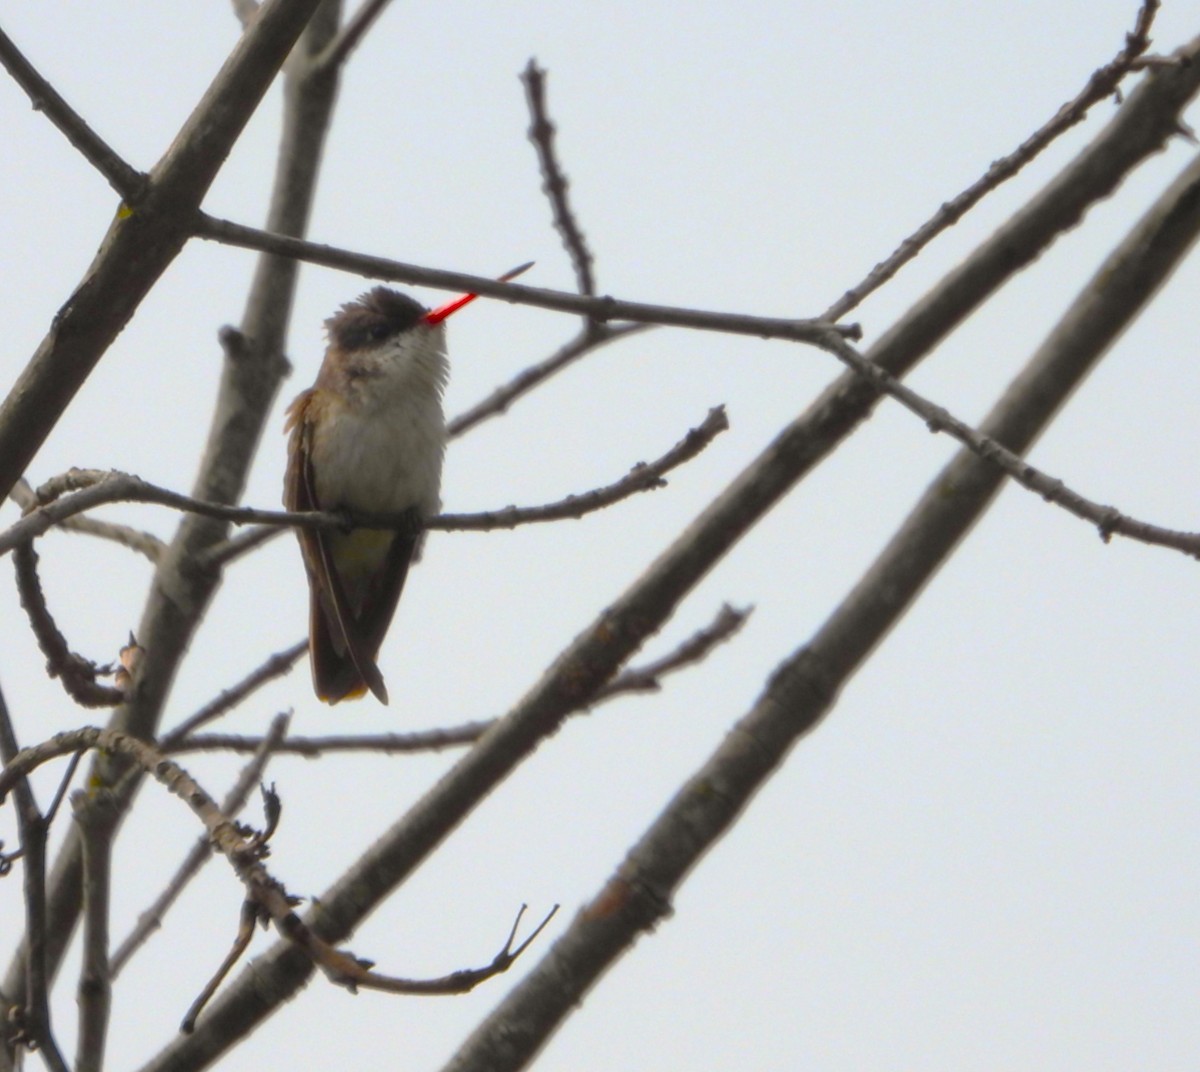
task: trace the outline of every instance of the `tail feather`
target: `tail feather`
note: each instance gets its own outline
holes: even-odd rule
[[[335,642],[329,619],[320,603],[319,595],[314,590],[312,594],[310,618],[310,661],[315,692],[319,699],[330,704],[361,698],[370,690],[383,705],[389,703],[385,684],[372,655],[371,660],[365,667],[373,680],[368,680],[360,670],[349,650]],[[364,653],[359,651],[359,659],[364,659]]]

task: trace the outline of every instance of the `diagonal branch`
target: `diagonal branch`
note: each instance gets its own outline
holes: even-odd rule
[[[697,456],[710,444],[715,437],[729,427],[724,407],[718,406],[711,409],[703,422],[688,432],[684,438],[663,456],[651,463],[639,463],[624,477],[609,485],[538,507],[524,508],[510,507],[503,510],[465,515],[443,514],[427,522],[428,529],[452,531],[479,531],[574,518],[605,508],[634,494],[664,486],[667,473]]]
[[[265,684],[288,673],[299,659],[307,652],[308,643],[306,638],[271,656],[238,683],[223,691],[168,733],[164,734],[158,745],[165,751],[171,750],[173,746],[200,727],[220,717],[235,707]]]
[[[49,331],[0,408],[0,496],[6,497],[104,352],[131,318],[143,299],[189,238],[188,224],[233,145],[320,0],[267,0],[162,159],[153,168],[139,198],[122,205],[84,279],[59,311]]]
[[[1150,46],[1149,33],[1161,0],[1143,0],[1132,32],[1126,36],[1125,45],[1112,61],[1094,72],[1081,92],[1071,101],[1060,107],[1053,117],[1010,154],[994,161],[982,177],[938,209],[934,215],[901,243],[889,257],[875,266],[864,280],[846,292],[824,314],[828,319],[839,320],[890,279],[936,237],[955,224],[988,194],[1014,176],[1060,136],[1082,121],[1093,106],[1117,93],[1120,82],[1136,68],[1138,60]]]
[[[876,561],[811,640],[782,663],[770,678],[760,698],[688,781],[536,967],[500,1003],[445,1066],[444,1072],[503,1072],[523,1068],[607,969],[643,934],[651,931],[670,915],[672,898],[700,859],[726,833],[798,741],[816,727],[875,646],[892,629],[1002,488],[1005,474],[988,459],[962,449],[934,481]],[[1147,230],[1168,248],[1180,243],[1162,225],[1188,182],[1177,182],[1098,273],[984,422],[983,433],[1015,453],[1026,451],[1117,336],[1152,295],[1166,273],[1160,265],[1171,258],[1151,253]],[[1140,260],[1148,271],[1136,277],[1137,297],[1108,318],[1097,313],[1109,272],[1124,273]]]
[[[164,917],[189,883],[212,857],[211,843],[207,837],[201,837],[189,852],[163,890],[147,909],[140,913],[133,929],[112,955],[109,967],[109,978],[114,981],[131,957],[162,924]],[[221,811],[233,819],[242,810],[251,791],[258,784],[269,761],[276,753],[279,744],[286,736],[291,714],[280,714],[273,719],[266,735],[259,740],[252,759],[246,765],[220,805]]]
[[[314,61],[314,67],[325,72],[343,65],[381,14],[391,0],[363,0],[362,4],[348,20],[336,36]]]
[[[604,345],[646,331],[652,325],[644,324],[599,324],[590,320],[576,337],[543,361],[521,371],[509,383],[502,385],[481,401],[447,423],[447,436],[452,439],[462,435],[487,419],[505,413],[514,402],[577,360]]]
[[[135,169],[114,151],[39,73],[0,28],[0,62],[30,98],[34,110],[42,112],[68,140],[105,178],[126,203],[136,203],[143,194],[147,176]]]
[[[1200,235],[1200,156],[1193,159],[1104,263],[1056,330],[1056,337],[1072,341],[1077,346],[1089,345],[1097,354],[1104,352],[1177,268]],[[1177,531],[1130,518],[1112,506],[1090,500],[1029,463],[994,438],[975,429],[895,379],[841,340],[835,340],[831,348],[856,373],[923,419],[932,432],[946,432],[978,456],[993,463],[1018,484],[1096,526],[1106,542],[1115,534],[1200,557],[1200,534]]]
[[[288,363],[282,357],[298,265],[260,257],[241,326],[244,335],[255,343],[235,353],[227,348],[208,443],[192,493],[205,501],[233,502],[241,496],[260,435]],[[199,567],[206,547],[224,540],[223,528],[206,519],[185,518],[156,568],[137,633],[147,650],[128,702],[119,710],[113,723],[147,739],[154,736],[179,664],[221,580],[220,570]],[[241,110],[252,111],[263,88],[289,51],[310,56],[335,34],[340,13],[336,0],[267,0],[192,117],[197,122],[210,115],[214,121],[204,140],[216,157],[225,158],[213,138],[222,129],[230,130]],[[305,64],[289,63],[285,79],[283,133],[267,225],[276,231],[300,234],[306,229],[324,138],[337,90],[336,77],[307,78]],[[142,244],[160,233],[153,221],[136,212],[116,228],[95,264],[105,270],[89,278],[84,308],[105,323],[105,288],[113,284],[117,309],[127,298],[108,273],[128,271],[136,288],[148,289],[159,270],[142,258]],[[47,912],[51,923],[47,959],[51,975],[60,963],[78,916],[82,875],[79,839],[71,828],[56,861],[48,885]],[[121,805],[126,808],[137,789],[138,778],[124,783],[122,765],[97,756],[91,776],[100,784],[122,784]],[[24,949],[18,949],[0,987],[4,994],[20,999],[24,978]],[[92,364],[108,340],[73,335],[65,346]],[[176,191],[178,203],[193,212],[202,190]],[[188,168],[186,156],[170,152],[171,169]],[[14,470],[26,465],[19,457],[0,452],[0,469],[15,457]],[[9,434],[0,409],[0,443]],[[306,22],[299,51],[291,45]],[[91,323],[85,315],[74,327],[81,330]],[[200,166],[195,175],[202,179],[208,167]],[[132,223],[141,230],[125,234]]]
[[[197,237],[249,249],[253,249],[374,278],[439,289],[470,292],[519,304],[576,314],[600,322],[623,320],[817,344],[827,330],[835,330],[853,339],[861,335],[856,325],[839,326],[822,319],[768,317],[693,309],[533,287],[460,272],[425,267],[309,241],[305,241],[198,213],[194,224]]]

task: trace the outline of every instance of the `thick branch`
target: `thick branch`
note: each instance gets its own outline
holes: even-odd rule
[[[112,841],[117,825],[116,803],[109,792],[103,790],[91,796],[81,791],[71,796],[75,817],[82,829],[84,888],[83,960],[78,990],[79,1020],[75,1072],[101,1072],[110,1014],[112,976],[109,963],[109,905],[110,901]]]
[[[227,352],[207,447],[192,493],[201,500],[228,503],[240,498],[262,429],[287,366],[282,354],[297,270],[295,263],[260,257],[242,325],[244,335],[256,344]],[[114,723],[148,739],[153,736],[177,668],[220,582],[220,570],[201,567],[206,548],[225,539],[224,529],[210,520],[186,518],[159,562],[137,633],[148,651],[128,702],[118,712]],[[268,81],[307,19],[299,52],[307,56],[320,49],[336,32],[340,12],[335,0],[324,0],[314,17],[315,0],[271,0],[260,6],[248,31],[193,116],[202,119],[231,92],[238,99],[231,107],[252,111],[260,82]],[[268,226],[287,233],[303,233],[311,205],[323,140],[336,93],[336,79],[326,76],[308,79],[290,63],[285,82],[284,128]],[[59,963],[79,912],[81,877],[80,842],[72,829],[52,871],[48,897],[51,937],[48,959],[52,971]],[[123,231],[114,238],[113,256],[124,255],[138,286],[149,287],[154,280],[140,275],[140,247],[125,249]],[[5,994],[19,994],[25,969],[20,949],[2,983]],[[91,776],[104,784],[115,784],[123,775],[99,756]],[[138,211],[123,226],[134,224],[153,235],[154,223]],[[138,786],[135,778],[122,788],[122,804],[127,806]],[[185,157],[168,153],[172,168],[188,166]],[[87,297],[102,304],[108,275],[99,295]],[[102,250],[97,266],[107,264],[107,251]],[[241,70],[248,65],[257,69],[242,77]],[[176,191],[181,205],[187,192]]]
[[[60,309],[49,332],[0,407],[0,496],[6,497],[97,362],[187,240],[189,221],[250,116],[320,0],[267,0],[164,156],[151,172],[140,199],[122,205],[83,281]]]
[[[9,1048],[20,1046],[40,1049],[51,1072],[67,1072],[67,1067],[52,1033],[48,996],[49,986],[46,945],[47,927],[45,896],[45,864],[48,823],[38,807],[26,774],[20,772],[11,779],[7,791],[14,791],[24,879],[25,907],[25,931],[28,950],[24,982],[24,1007],[15,1005],[6,1010],[7,1028],[0,1057],[9,1058]],[[6,765],[0,775],[2,779],[19,754],[17,738],[4,697],[0,691],[0,757]],[[17,1013],[14,1023],[13,1008]]]

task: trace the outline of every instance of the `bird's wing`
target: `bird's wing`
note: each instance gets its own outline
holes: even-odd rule
[[[381,640],[373,643],[374,624],[364,633],[364,622],[355,619],[333,559],[325,529],[297,528],[310,583],[310,655],[315,689],[320,699],[330,702],[361,696],[367,687],[385,705],[388,701],[387,690],[374,658]],[[285,481],[284,503],[289,511],[303,511],[323,509],[316,495],[311,462],[311,423],[308,412],[312,397],[312,390],[301,393],[288,409],[285,431],[290,429],[289,458]],[[393,612],[399,593],[398,589],[391,605]]]

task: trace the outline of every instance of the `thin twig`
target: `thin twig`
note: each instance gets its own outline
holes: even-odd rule
[[[81,757],[78,753],[72,756],[62,777],[58,788],[45,817],[45,821],[47,828],[51,827],[76,771]]]
[[[130,958],[161,925],[166,914],[189,883],[212,857],[211,843],[207,837],[201,837],[184,859],[164,889],[149,907],[140,914],[133,929],[112,955],[109,971],[110,978],[115,980]],[[240,814],[253,787],[258,784],[269,761],[286,735],[291,715],[284,712],[273,719],[267,734],[259,740],[252,759],[244,768],[222,802],[221,810],[232,818]]]
[[[190,1034],[194,1031],[196,1020],[224,979],[244,953],[253,937],[255,925],[259,922],[261,909],[254,901],[247,899],[242,902],[237,932],[230,949],[212,976],[202,989],[187,1011],[180,1024],[180,1031],[185,1034]]]
[[[106,671],[96,664],[73,652],[49,612],[37,572],[38,557],[30,540],[14,548],[13,559],[21,605],[26,611],[37,642],[47,661],[47,671],[51,677],[60,679],[66,692],[78,703],[87,707],[114,707],[125,700],[124,690],[98,684],[95,678]]]
[[[435,979],[409,979],[373,972],[371,963],[334,947],[317,936],[293,911],[297,902],[263,865],[262,839],[248,840],[243,831],[184,769],[149,743],[117,731],[88,727],[58,734],[53,738],[17,753],[0,772],[0,801],[41,765],[57,757],[84,749],[99,748],[129,757],[188,806],[206,828],[211,845],[226,857],[244,885],[254,918],[269,918],[289,942],[305,952],[332,982],[352,990],[367,988],[402,994],[455,994],[467,992],[482,982],[505,971],[554,916],[556,905],[527,939],[514,949],[513,944],[524,905],[501,951],[484,967],[461,970]]]
[[[1094,105],[1112,96],[1123,78],[1135,69],[1136,61],[1150,45],[1149,32],[1161,0],[1144,0],[1131,33],[1127,34],[1124,46],[1111,62],[1093,73],[1081,93],[1060,108],[1048,122],[1027,139],[1012,153],[993,162],[982,177],[951,200],[943,204],[931,218],[914,232],[884,261],[876,265],[862,282],[851,288],[823,314],[829,320],[840,320],[892,277],[938,235],[956,223],[988,194],[1014,176],[1060,136],[1083,120]]]
[[[73,517],[62,522],[57,528],[62,531],[91,535],[110,540],[140,553],[152,562],[157,563],[165,546],[164,542],[153,534],[124,525],[87,517]],[[36,493],[23,477],[14,486],[9,497],[21,507],[23,511],[36,508],[38,504]]]
[[[767,317],[661,305],[533,287],[460,272],[433,269],[276,234],[198,212],[193,226],[196,237],[248,249],[253,249],[374,278],[439,289],[470,292],[519,304],[571,313],[602,322],[621,320],[815,344],[828,329],[838,330],[850,338],[860,338],[861,330],[855,325],[833,325],[824,319]]]
[[[647,330],[653,326],[648,324],[599,324],[588,321],[578,335],[545,360],[523,370],[507,383],[499,387],[484,399],[447,423],[447,434],[450,439],[458,437],[489,418],[501,415],[517,400],[577,360],[602,346]]]
[[[212,700],[163,736],[158,745],[165,751],[171,751],[181,741],[201,726],[209,723],[235,707],[265,684],[288,673],[307,650],[307,640],[301,640],[283,650],[272,655],[239,682],[220,693]]]
[[[638,667],[629,667],[597,692],[592,702],[593,708],[622,694],[661,691],[663,677],[704,660],[719,645],[731,639],[743,627],[753,608],[736,609],[725,603],[710,625],[694,634],[665,656]]]
[[[510,507],[502,510],[465,515],[444,514],[429,521],[426,528],[448,531],[476,531],[515,527],[519,525],[576,518],[606,507],[637,493],[663,486],[666,473],[693,458],[708,446],[716,436],[729,427],[723,405],[710,410],[705,420],[687,433],[683,440],[656,461],[637,465],[622,479],[610,485],[539,507]]]
[[[213,545],[197,556],[201,568],[220,570],[256,549],[280,536],[285,530],[279,526],[265,526],[252,527],[232,534],[229,538]]]
[[[880,390],[923,419],[931,432],[948,434],[976,454],[994,463],[1018,484],[1079,518],[1095,524],[1102,540],[1107,543],[1113,535],[1120,535],[1146,544],[1180,551],[1194,558],[1200,558],[1200,533],[1174,530],[1128,517],[1116,507],[1088,499],[1065,485],[1061,479],[1050,476],[995,440],[955,417],[945,408],[930,401],[904,385],[867,360],[850,346],[839,343],[837,353],[847,365]]]
[[[354,14],[349,18],[336,37],[317,58],[314,64],[316,68],[323,71],[343,65],[351,53],[381,14],[391,0],[365,0]]]
[[[146,175],[136,170],[111,148],[40,74],[0,28],[0,62],[30,98],[34,110],[42,112],[68,140],[105,178],[126,204],[134,204],[139,200],[147,179]]]
[[[277,753],[313,758],[336,752],[369,752],[379,754],[395,754],[436,751],[473,744],[497,722],[492,718],[450,727],[400,734],[326,736],[322,737],[290,737],[274,746]],[[725,604],[711,624],[695,633],[666,655],[640,666],[628,668],[596,693],[588,706],[593,709],[622,695],[658,691],[662,686],[662,679],[702,661],[720,644],[732,638],[749,617],[750,609],[737,610]],[[174,755],[196,751],[253,752],[263,747],[265,738],[223,734],[197,734],[160,745]]]
[[[58,523],[61,519],[108,502],[129,501],[152,503],[227,521],[319,528],[344,528],[350,522],[361,527],[394,528],[412,525],[407,515],[356,513],[352,516],[315,511],[299,512],[264,510],[205,502],[152,485],[133,475],[114,471],[72,470],[38,488],[39,500],[46,504],[28,513],[0,536],[0,555],[17,547]],[[722,407],[715,407],[698,427],[691,430],[679,444],[653,463],[636,465],[624,478],[610,485],[541,506],[506,509],[473,514],[440,515],[427,521],[426,528],[449,531],[476,531],[579,517],[606,507],[632,495],[663,486],[663,474],[696,456],[729,424]],[[80,488],[60,498],[52,497],[68,487]]]
[[[550,202],[555,227],[559,232],[575,271],[579,293],[587,295],[595,295],[595,283],[592,269],[594,258],[588,247],[571,208],[567,194],[569,183],[558,162],[554,144],[555,127],[548,115],[545,98],[546,70],[538,67],[535,59],[531,57],[520,78],[525,87],[531,120],[528,136],[536,149],[543,181],[543,190]]]
[[[274,751],[278,754],[291,754],[309,758],[316,758],[328,753],[343,752],[370,752],[380,754],[397,754],[438,751],[448,748],[464,746],[476,742],[494,723],[495,719],[485,719],[451,727],[398,734],[325,736],[321,737],[289,737],[279,742]],[[225,751],[237,753],[254,752],[261,748],[265,738],[226,734],[195,734],[163,746],[163,750],[175,755],[199,751]]]

